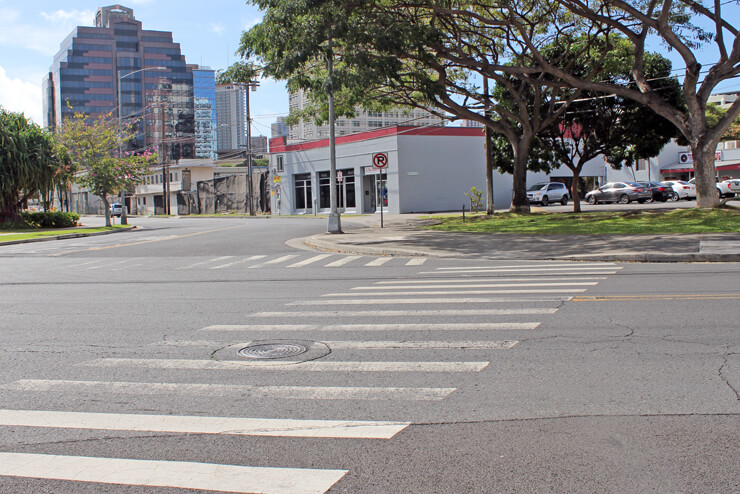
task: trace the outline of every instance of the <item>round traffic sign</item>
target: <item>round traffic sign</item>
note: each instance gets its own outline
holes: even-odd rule
[[[388,158],[387,154],[383,153],[377,153],[373,155],[373,166],[377,168],[385,168],[388,164]]]

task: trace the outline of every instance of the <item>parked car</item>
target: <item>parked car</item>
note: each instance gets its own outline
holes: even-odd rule
[[[651,190],[635,182],[611,182],[587,193],[585,197],[586,201],[590,204],[596,204],[602,202],[617,202],[625,204],[635,201],[643,203],[653,198],[653,194]]]
[[[639,182],[639,184],[645,188],[650,189],[652,193],[652,198],[648,201],[651,202],[656,200],[658,201],[665,202],[673,197],[674,193],[673,189],[669,186],[658,182]]]
[[[718,189],[720,189],[720,197],[733,197],[740,194],[740,179],[729,179],[718,183]]]
[[[563,205],[567,205],[569,197],[568,190],[565,184],[557,182],[552,182],[548,183],[540,183],[530,186],[527,190],[527,198],[530,203],[538,203],[545,206],[553,202],[559,202]]]
[[[113,216],[117,217],[121,217],[123,209],[121,204],[119,203],[115,203],[110,206],[110,215]]]
[[[674,200],[683,199],[687,200],[696,199],[696,190],[695,185],[689,182],[685,181],[664,181],[661,183],[671,186],[676,193],[676,196],[674,196]]]

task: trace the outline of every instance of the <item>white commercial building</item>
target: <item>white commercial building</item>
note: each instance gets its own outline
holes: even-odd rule
[[[453,127],[392,127],[371,132],[337,137],[338,205],[345,213],[379,213],[381,202],[386,212],[396,213],[458,211],[464,206],[469,209],[469,200],[465,195],[473,187],[485,191],[484,137],[482,129]],[[284,137],[271,139],[272,207],[273,214],[312,214],[329,211],[330,170],[328,139],[289,145]],[[512,179],[510,175],[494,174],[494,196],[497,209],[508,208],[511,201]],[[388,163],[382,170],[373,166],[373,160]],[[531,180],[546,180],[545,174],[531,174]]]
[[[378,212],[382,201],[385,211],[395,213],[458,211],[470,204],[465,194],[473,187],[485,192],[485,161],[483,129],[456,127],[398,127],[336,137],[338,179],[337,188],[338,206],[343,212],[360,214]],[[271,201],[273,214],[313,214],[329,212],[330,169],[328,139],[289,144],[285,136],[270,140]],[[582,178],[593,184],[617,181],[660,181],[670,178],[689,179],[693,174],[688,149],[671,142],[657,157],[620,170],[612,169],[601,156],[588,162],[581,173]],[[494,173],[494,201],[497,210],[508,209],[512,199],[512,176]],[[717,168],[719,176],[738,176],[740,172],[740,149],[718,150]],[[539,182],[557,181],[572,185],[572,173],[567,167],[562,167],[549,173],[528,173],[527,185]],[[372,165],[374,161],[385,161],[388,165],[382,170]]]

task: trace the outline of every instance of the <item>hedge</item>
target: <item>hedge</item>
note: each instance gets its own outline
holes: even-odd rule
[[[32,228],[64,228],[76,226],[79,219],[79,214],[71,212],[22,212],[21,215],[26,224]]]

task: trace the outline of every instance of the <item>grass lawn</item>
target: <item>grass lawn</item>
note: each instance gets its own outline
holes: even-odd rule
[[[684,209],[667,211],[657,210],[626,212],[551,213],[533,213],[526,215],[508,213],[497,213],[490,217],[483,215],[466,215],[464,222],[460,216],[450,217],[436,217],[442,223],[426,227],[433,230],[490,233],[547,234],[643,234],[740,232],[740,210],[729,208],[708,210],[704,209]]]
[[[97,227],[81,228],[77,227],[62,229],[34,230],[0,230],[0,245],[4,242],[39,238],[51,236],[84,233],[90,233],[101,232],[120,229],[132,228],[132,225],[114,225],[110,227]]]

